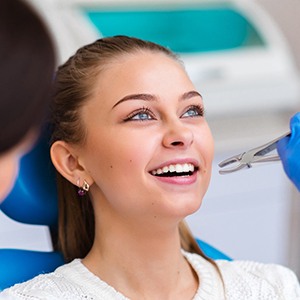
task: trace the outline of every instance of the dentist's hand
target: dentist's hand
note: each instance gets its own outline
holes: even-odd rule
[[[277,149],[283,165],[285,171],[287,175],[297,188],[300,192],[300,112],[299,112],[293,116],[290,121],[291,135],[278,141],[277,145]]]

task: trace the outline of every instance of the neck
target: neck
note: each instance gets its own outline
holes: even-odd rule
[[[137,227],[136,223],[134,227],[127,223],[115,225],[111,228],[106,228],[103,226],[96,226],[96,235],[94,244],[90,252],[83,262],[92,272],[113,287],[127,296],[131,299],[182,299],[182,293],[185,293],[184,299],[189,292],[191,299],[197,288],[197,279],[181,252],[179,232],[177,224],[167,229],[152,229],[145,230],[145,226]]]

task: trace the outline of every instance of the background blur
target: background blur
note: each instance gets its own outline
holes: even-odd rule
[[[224,43],[234,40],[235,34],[243,34],[240,29],[244,26],[245,41],[225,49],[207,49],[203,51],[189,51],[181,54],[188,71],[196,86],[204,97],[207,118],[215,138],[215,157],[213,174],[210,188],[204,200],[200,211],[189,217],[188,221],[195,236],[213,245],[235,259],[243,259],[284,264],[300,274],[300,195],[286,178],[280,163],[257,166],[253,168],[227,175],[219,175],[217,163],[228,157],[262,144],[286,132],[289,128],[289,118],[300,109],[300,38],[298,31],[300,27],[300,0],[241,0],[235,1],[197,0],[189,1],[155,0],[149,1],[43,0],[27,0],[41,13],[49,27],[57,44],[60,64],[65,60],[79,47],[94,40],[117,23],[111,19],[104,13],[118,11],[150,10],[154,11],[181,9],[201,10],[203,7],[211,13],[209,17],[214,18],[213,9],[234,9],[224,16],[232,17],[235,22],[226,34],[221,33],[228,27],[218,26],[220,18],[205,21],[205,27],[213,26],[216,31],[213,36],[219,41],[224,38]],[[48,228],[41,226],[34,226],[17,223],[0,213],[0,248],[17,248],[43,250],[51,250]],[[188,18],[177,24],[179,32],[172,37],[176,43],[180,40],[179,35],[193,30],[204,20],[199,17]],[[201,48],[206,42],[214,44],[207,33],[207,40],[200,40]],[[169,38],[168,26],[163,26],[164,36]],[[196,41],[196,35],[189,36],[191,45]],[[248,42],[245,40],[250,28],[252,32]],[[154,23],[149,23],[144,26],[151,29]],[[188,19],[193,19],[194,23],[189,27]],[[107,17],[106,23],[99,22]],[[102,13],[99,21],[98,10]],[[189,40],[185,40],[185,45],[189,44]],[[159,20],[156,15],[153,20]],[[114,30],[118,33],[118,26]],[[199,46],[196,42],[195,49]]]

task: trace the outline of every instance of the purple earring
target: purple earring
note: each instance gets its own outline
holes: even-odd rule
[[[79,196],[84,196],[89,190],[89,185],[84,179],[83,185],[80,187],[79,187],[77,192]],[[80,181],[78,178],[77,185],[79,186]]]

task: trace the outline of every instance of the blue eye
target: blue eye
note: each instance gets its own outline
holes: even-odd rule
[[[148,109],[147,108],[143,108],[138,110],[137,110],[131,113],[125,120],[126,121],[144,121],[156,119],[153,116],[152,112]]]
[[[190,107],[186,110],[186,112],[180,117],[184,118],[195,117],[202,116],[200,117],[204,116],[204,111],[202,107],[197,105],[194,105]]]
[[[150,120],[153,118],[148,114],[150,113],[145,112],[142,112],[138,113],[131,117],[131,120],[142,120],[142,121],[146,120]]]

